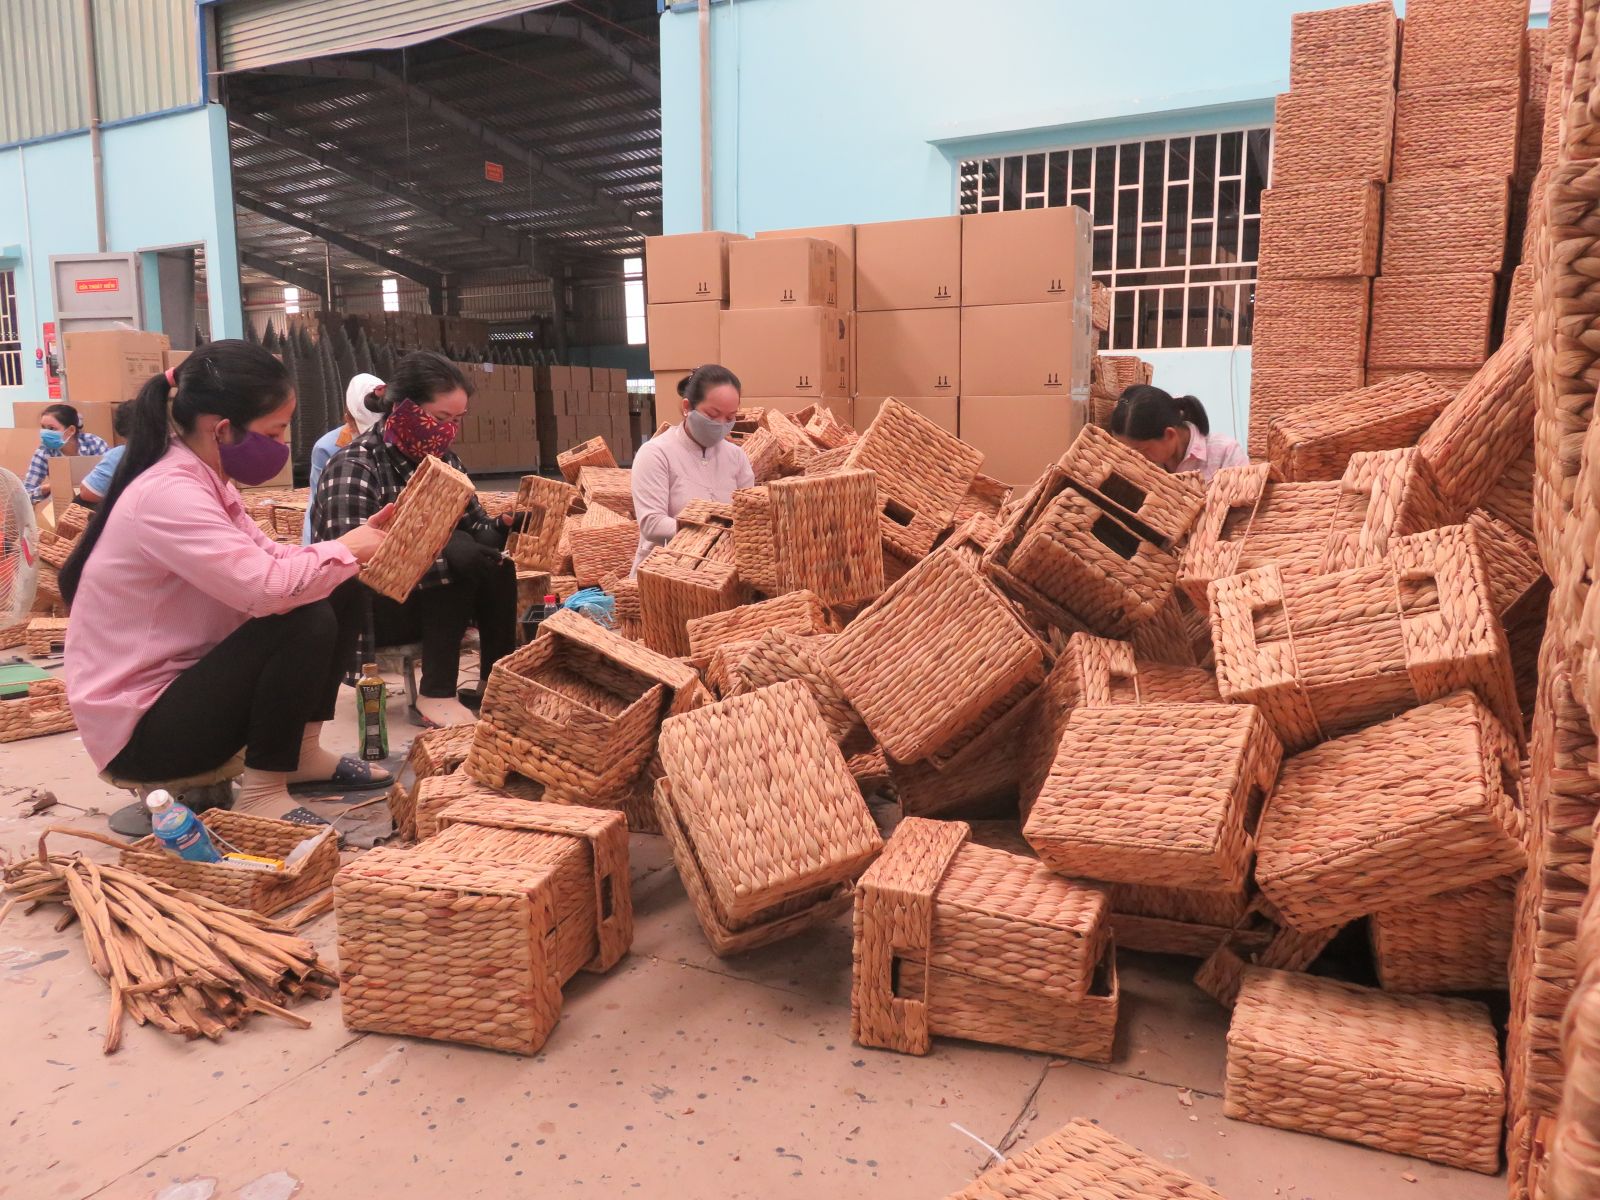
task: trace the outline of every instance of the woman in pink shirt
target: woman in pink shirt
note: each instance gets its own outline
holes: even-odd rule
[[[754,486],[753,470],[743,449],[728,441],[740,403],[741,386],[737,377],[724,366],[710,364],[700,366],[679,383],[684,419],[646,443],[635,456],[631,478],[635,516],[640,528],[640,540],[634,563],[634,570],[656,547],[666,544],[677,530],[677,516],[692,499],[729,503],[735,490]]]
[[[135,400],[128,446],[106,495],[60,575],[60,589],[73,610],[64,659],[68,694],[84,745],[97,768],[131,780],[158,781],[209,772],[244,749],[239,807],[276,816],[295,807],[287,789],[294,782],[333,782],[346,790],[386,786],[389,774],[320,748],[320,723],[331,717],[341,677],[339,647],[355,636],[361,610],[355,576],[383,540],[389,509],[337,541],[289,547],[268,540],[246,513],[234,484],[259,485],[276,476],[290,454],[286,440],[296,400],[284,365],[261,347],[227,340],[210,343],[144,385]]]
[[[1248,456],[1237,441],[1210,431],[1209,419],[1202,404],[1193,396],[1174,397],[1161,388],[1139,383],[1124,390],[1114,409],[1109,423],[1112,434],[1170,473],[1198,471],[1207,483],[1223,468],[1248,464]]]

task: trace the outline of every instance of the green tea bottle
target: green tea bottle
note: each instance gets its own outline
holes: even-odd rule
[[[364,664],[361,676],[356,685],[357,697],[358,733],[361,757],[368,761],[380,761],[388,756],[386,711],[387,703],[387,687],[375,664]]]

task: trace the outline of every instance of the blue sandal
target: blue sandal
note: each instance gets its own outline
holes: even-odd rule
[[[328,793],[346,793],[378,790],[390,786],[394,781],[392,775],[373,764],[352,756],[342,756],[332,776],[325,780],[310,780],[291,783],[287,787],[291,793],[302,794],[307,792]],[[382,777],[378,776],[374,771],[383,771]]]

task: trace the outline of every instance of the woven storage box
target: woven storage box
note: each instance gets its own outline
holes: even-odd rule
[[[1287,923],[1300,930],[1321,929],[1520,869],[1524,863],[1517,748],[1511,735],[1471,692],[1463,691],[1292,756],[1284,765],[1256,841],[1256,882]]]
[[[1493,1175],[1499,1168],[1499,1144],[1504,1095],[1495,1029],[1484,1005],[1466,1001],[1395,995],[1325,979],[1255,968],[1246,973],[1230,1024],[1224,1114],[1235,1119],[1349,1141]]]
[[[514,510],[518,493],[513,491],[498,490],[486,491],[480,488],[477,492],[477,499],[489,517],[495,519],[511,514]]]
[[[553,571],[561,565],[558,552],[568,513],[579,494],[571,485],[537,475],[529,475],[522,478],[513,506],[513,513],[520,518],[521,529],[509,535],[506,549],[520,570]]]
[[[1145,885],[1109,884],[1112,907],[1112,925],[1120,948],[1205,959],[1226,941],[1246,954],[1264,948],[1274,931],[1270,924],[1252,913],[1249,893],[1243,889],[1231,892],[1215,892]]]
[[[0,743],[14,741],[76,729],[75,720],[68,705],[65,682],[59,679],[44,679],[30,682],[24,695],[0,698]]]
[[[1405,8],[1404,51],[1400,64],[1400,86],[1405,89],[1453,85],[1464,79],[1515,79],[1523,71],[1523,38],[1528,22],[1528,9],[1520,0],[1481,0],[1464,6],[1451,0],[1409,0]]]
[[[743,645],[771,631],[782,631],[801,636],[834,631],[835,623],[817,596],[810,591],[795,591],[786,595],[693,619],[688,623],[688,635],[692,660],[705,665],[708,681],[719,689],[727,684],[727,664],[742,654]]]
[[[121,851],[120,865],[163,883],[197,893],[216,902],[270,916],[304,900],[330,885],[339,866],[338,839],[326,827],[320,832],[301,824],[215,808],[200,814],[200,820],[223,849],[283,860],[301,844],[315,840],[316,846],[292,867],[275,871],[246,869],[235,866],[186,860],[165,848],[151,835]]]
[[[59,572],[66,564],[73,550],[73,541],[47,529],[39,529],[37,549],[39,559],[53,567]]]
[[[776,480],[766,487],[740,490],[734,497],[733,547],[740,577],[757,590],[776,595],[803,589],[816,593],[828,605],[849,604],[876,597],[884,589],[884,548],[876,474],[870,471],[843,469],[827,475]]]
[[[1099,963],[1109,950],[1106,895],[1102,889],[1056,877],[1036,860],[969,843],[966,824],[910,818],[902,821],[877,861],[863,874],[856,893],[851,1008],[851,1038],[863,1045],[925,1055],[935,1033],[1074,1057],[1083,1053],[1083,1031],[1070,1014],[1077,1005],[1105,1008],[1104,997],[1089,997]],[[1062,1016],[1060,1037],[1039,1021],[1039,1010],[1053,1006]]]
[[[1339,926],[1304,932],[1292,929],[1269,926],[1270,932],[1263,943],[1253,948],[1245,945],[1243,939],[1231,932],[1208,956],[1195,975],[1194,984],[1227,1008],[1234,1008],[1246,971],[1253,967],[1298,972],[1310,967],[1343,927]]]
[[[580,493],[591,508],[599,505],[629,518],[634,518],[631,479],[631,470],[627,468],[586,464],[579,469],[577,484]]]
[[[1382,187],[1372,181],[1339,181],[1269,189],[1261,196],[1260,263],[1259,279],[1286,280],[1349,276],[1371,276],[1377,272],[1380,220],[1383,214]]]
[[[854,439],[820,453],[807,464],[804,474],[808,477],[822,476],[834,473],[844,468],[854,445]]]
[[[75,539],[85,531],[92,511],[83,505],[69,504],[57,517],[55,532],[60,536],[69,540]],[[301,498],[300,507],[305,507],[305,499]]]
[[[1038,689],[981,729],[959,752],[938,764],[925,760],[907,764],[885,759],[888,780],[903,816],[942,817],[986,816],[1017,812],[1023,758],[1018,751],[1037,724],[1042,692]]]
[[[1367,359],[1370,368],[1476,368],[1488,359],[1496,286],[1496,276],[1486,272],[1421,276],[1384,276],[1373,282],[1372,323]]]
[[[1021,1153],[1015,1153],[945,1200],[1224,1200],[1218,1193],[1171,1166],[1143,1154],[1086,1119],[1076,1119]]]
[[[25,616],[7,621],[0,621],[0,649],[8,649],[24,645],[27,639],[27,629],[33,618]]]
[[[1396,97],[1392,181],[1397,182],[1440,173],[1508,177],[1515,172],[1517,161],[1516,147],[1522,97],[1522,79],[1514,73],[1508,78],[1399,91]]]
[[[1278,770],[1282,749],[1261,715],[1247,705],[1152,705],[1143,707],[1079,708],[1069,716],[1050,772],[1024,824],[1024,835],[1045,863],[1064,874],[1107,881],[1237,892],[1247,883],[1257,821]]]
[[[1329,535],[1341,524],[1342,485],[1338,482],[1272,483],[1266,463],[1219,470],[1206,492],[1206,505],[1180,558],[1178,584],[1196,605],[1205,610],[1207,589],[1213,580],[1270,563],[1286,574],[1317,573]]]
[[[595,437],[557,454],[557,465],[564,479],[570,484],[578,483],[580,470],[585,467],[616,468],[617,463],[603,437]]]
[[[1090,284],[1091,327],[1102,332],[1109,330],[1111,319],[1111,302],[1110,289],[1103,284],[1095,281]]]
[[[659,653],[673,657],[687,657],[691,651],[687,627],[693,619],[737,607],[748,599],[748,590],[740,579],[735,563],[676,551],[669,546],[654,550],[636,571],[641,614],[641,630],[646,644]]]
[[[1519,723],[1507,640],[1494,615],[1490,590],[1473,532],[1455,525],[1399,540],[1381,562],[1332,575],[1293,578],[1268,565],[1214,582],[1209,595],[1219,691],[1226,701],[1258,706],[1291,752],[1470,686],[1510,729]]]
[[[1340,482],[1341,493],[1333,524],[1326,538],[1318,570],[1324,573],[1353,569],[1382,559],[1401,538],[1456,523],[1464,517],[1460,509],[1445,499],[1425,459],[1415,448],[1363,452],[1353,455]]]
[[[1273,184],[1278,187],[1353,180],[1385,181],[1389,178],[1397,97],[1391,84],[1385,83],[1374,86],[1334,90],[1293,91],[1279,95],[1276,100],[1273,158]]]
[[[1425,993],[1500,990],[1508,986],[1507,966],[1511,953],[1515,879],[1504,876],[1374,912],[1368,922],[1374,961],[1381,986],[1388,991]]]
[[[822,661],[823,650],[833,641],[832,635],[799,636],[775,629],[735,648],[739,652],[729,655],[726,666],[726,695],[739,695],[797,678],[809,688],[832,739],[842,746],[865,727],[835,678]]]
[[[1427,459],[1445,495],[1463,508],[1476,507],[1532,440],[1530,427],[1534,420],[1534,384],[1532,330],[1526,326],[1512,334],[1418,440],[1418,448]]]
[[[406,786],[398,777],[386,797],[396,833],[405,841],[415,841],[418,836],[416,824],[416,801],[418,788],[423,780],[452,772],[464,764],[470,753],[476,733],[476,722],[430,729],[417,735],[408,750],[402,773],[409,771],[412,781]]]
[[[720,956],[776,941],[848,907],[855,880],[883,847],[868,809],[807,688],[796,679],[727,699],[664,722],[659,751],[666,775],[657,785],[658,818],[707,939]]]
[[[1290,86],[1297,93],[1367,88],[1393,88],[1399,55],[1398,25],[1392,4],[1381,2],[1346,6],[1317,12],[1297,12],[1291,17]]]
[[[571,550],[574,576],[581,586],[597,586],[605,580],[629,569],[639,546],[639,527],[633,520],[624,523],[572,528],[568,534]]]
[[[1266,368],[1252,364],[1249,415],[1249,452],[1258,458],[1267,456],[1269,424],[1274,420],[1290,413],[1305,411],[1313,415],[1329,411],[1329,402],[1364,386],[1365,376],[1361,361],[1357,360],[1346,366],[1329,368]]]
[[[1452,172],[1434,175],[1420,175],[1390,184],[1384,197],[1382,271],[1384,275],[1441,275],[1500,271],[1505,264],[1510,196],[1508,181],[1504,175],[1475,176]]]
[[[1512,274],[1504,324],[1504,333],[1508,337],[1531,318],[1534,302],[1534,272],[1531,264],[1525,263],[1516,267]]]
[[[1003,508],[1012,495],[1013,487],[991,477],[980,473],[974,479],[966,494],[957,506],[952,523],[958,527],[977,515],[997,521]]]
[[[1359,369],[1365,356],[1371,286],[1366,278],[1299,280],[1283,279],[1263,280],[1257,285],[1254,312],[1252,363],[1262,367],[1305,369],[1311,367]]]
[[[1291,410],[1271,419],[1267,437],[1267,454],[1275,475],[1287,481],[1338,480],[1355,452],[1411,447],[1451,402],[1451,395],[1424,373],[1407,373],[1341,396],[1327,404]]]
[[[64,650],[68,634],[69,622],[68,618],[46,617],[35,617],[29,621],[26,632],[26,651],[30,657],[47,657],[59,650]]]
[[[911,408],[890,397],[844,459],[846,467],[875,471],[880,512],[879,527],[886,548],[913,561],[929,552],[938,536],[948,527],[959,504],[972,485],[984,455]]]
[[[1492,603],[1506,633],[1510,650],[1519,708],[1525,714],[1532,713],[1537,682],[1539,648],[1544,635],[1551,592],[1550,582],[1544,577],[1535,545],[1517,529],[1481,510],[1473,511],[1466,522],[1473,528],[1491,587]]]
[[[1562,110],[1554,131],[1547,132],[1545,162],[1582,162],[1600,158],[1600,90],[1596,87],[1600,72],[1600,59],[1596,56],[1600,38],[1592,12],[1587,5],[1573,4],[1573,29],[1556,43],[1567,60],[1558,68],[1552,64],[1552,96],[1560,95],[1567,103],[1552,106]],[[1556,6],[1552,5],[1550,38],[1556,38]],[[1563,81],[1571,86],[1564,93],[1557,90]]]
[[[850,425],[841,421],[826,404],[818,403],[806,407],[793,414],[793,421],[804,429],[807,435],[821,452],[853,444],[858,435]]]
[[[376,592],[402,604],[433,565],[473,497],[475,490],[470,478],[435,456],[425,456],[401,491],[383,543],[361,569],[361,580]]]
[[[942,551],[918,564],[855,619],[823,651],[820,659],[889,757],[905,762],[951,755],[981,729],[980,721],[998,716],[1044,680],[1044,646],[991,584]]]
[[[413,815],[415,834],[418,839],[427,839],[440,830],[440,816],[444,809],[459,802],[481,800],[514,803],[538,802],[544,799],[544,788],[542,784],[523,778],[508,777],[503,788],[495,788],[481,783],[459,768],[447,774],[430,776],[419,781],[415,789]]]

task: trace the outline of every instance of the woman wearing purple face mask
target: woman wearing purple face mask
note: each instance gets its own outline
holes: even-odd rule
[[[130,436],[106,495],[60,575],[60,588],[74,615],[64,658],[68,694],[84,745],[97,767],[125,779],[154,782],[212,772],[243,749],[245,767],[238,804],[244,810],[277,817],[295,807],[288,786],[314,782],[347,791],[387,786],[389,773],[320,747],[320,725],[332,716],[342,673],[340,647],[354,643],[361,614],[357,589],[345,586],[382,543],[388,510],[338,541],[309,547],[280,545],[268,539],[249,517],[235,487],[266,484],[287,464],[295,393],[284,365],[262,348],[228,340],[210,343],[144,385],[134,402]]]
[[[647,442],[635,456],[631,478],[635,515],[640,527],[640,540],[634,563],[634,571],[656,547],[667,543],[677,531],[677,516],[690,501],[698,499],[729,503],[735,490],[754,486],[753,469],[743,449],[728,440],[741,400],[741,384],[728,368],[710,363],[699,367],[678,384],[684,420]]]

